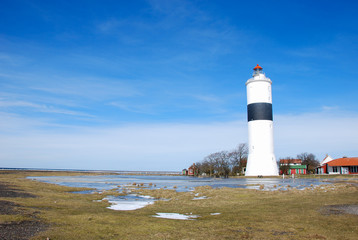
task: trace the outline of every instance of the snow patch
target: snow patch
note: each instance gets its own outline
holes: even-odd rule
[[[124,201],[119,202],[115,201],[109,201],[112,205],[109,207],[107,207],[108,209],[125,211],[136,210],[142,208],[146,206],[155,203],[153,202],[146,202],[132,201],[128,201],[124,202]]]
[[[176,213],[155,213],[158,215],[153,215],[153,217],[169,219],[182,220],[194,220],[200,216],[196,215],[188,215]]]
[[[112,196],[108,196],[107,198],[104,198],[104,200],[108,200],[108,202],[112,204],[110,207],[107,207],[108,209],[124,211],[136,210],[142,208],[146,206],[154,203],[156,199],[150,196],[140,196],[132,194],[125,196],[120,196],[116,197]]]
[[[197,200],[208,199],[208,197],[204,196],[200,196],[202,197],[195,197],[191,200]]]
[[[215,216],[216,215],[220,215],[222,213],[211,213],[209,214]]]

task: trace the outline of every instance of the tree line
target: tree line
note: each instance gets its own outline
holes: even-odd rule
[[[217,176],[226,177],[230,175],[237,175],[241,173],[243,168],[246,167],[247,157],[248,153],[248,149],[247,144],[243,143],[237,146],[234,150],[230,151],[221,151],[213,153],[205,157],[202,161],[195,163],[197,169],[197,174],[200,175],[205,174],[209,176]]]
[[[246,143],[241,143],[234,149],[230,151],[221,151],[212,153],[207,156],[201,161],[195,163],[196,169],[196,175],[203,175],[211,176],[224,177],[240,175],[244,174],[244,169],[246,166],[248,154],[248,147]],[[302,159],[302,165],[307,165],[307,173],[314,173],[314,169],[320,165],[319,162],[314,154],[305,152],[297,155],[296,159]],[[291,157],[283,158],[277,161],[278,169],[279,167],[281,171],[288,167],[286,166],[280,166],[279,162],[282,159],[295,159]]]

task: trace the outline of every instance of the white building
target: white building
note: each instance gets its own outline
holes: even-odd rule
[[[274,153],[273,132],[272,96],[271,91],[271,85],[272,83],[270,79],[266,77],[262,70],[263,68],[258,65],[254,68],[253,77],[246,82],[247,94],[248,131],[249,152],[245,176],[269,176],[278,175],[278,169]]]
[[[358,157],[345,157],[336,159],[332,159],[331,157],[327,155],[325,159],[321,162],[320,167],[316,168],[316,173],[319,174],[358,174]]]

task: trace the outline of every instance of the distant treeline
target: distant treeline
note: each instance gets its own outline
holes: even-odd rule
[[[234,150],[230,151],[222,151],[211,154],[205,157],[202,161],[195,163],[196,167],[196,174],[201,175],[205,174],[209,176],[218,176],[225,177],[231,175],[237,175],[241,173],[243,169],[246,165],[247,160],[248,150],[247,144],[243,143],[238,145]]]
[[[213,153],[207,156],[201,161],[195,163],[195,175],[202,175],[223,177],[240,175],[244,175],[244,169],[246,166],[248,154],[248,147],[246,143],[240,143],[234,150],[230,151],[222,151]],[[307,166],[307,173],[314,173],[314,169],[319,166],[319,162],[314,154],[305,152],[297,155],[296,159],[302,159],[302,164]],[[277,161],[278,168],[284,172],[288,166],[278,164],[281,159]],[[286,157],[285,159],[294,159],[291,157]]]

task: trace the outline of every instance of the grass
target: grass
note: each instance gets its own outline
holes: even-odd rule
[[[37,216],[44,222],[50,224],[50,228],[33,239],[98,239],[356,239],[358,232],[358,216],[347,214],[322,214],[320,210],[326,206],[340,204],[353,204],[358,205],[358,190],[357,186],[340,183],[336,183],[334,188],[330,185],[312,190],[294,190],[269,192],[265,191],[226,188],[216,189],[209,187],[199,187],[193,192],[179,193],[170,189],[149,190],[140,188],[136,190],[144,195],[148,195],[159,198],[171,199],[168,201],[158,201],[154,204],[134,211],[116,211],[108,209],[109,203],[93,201],[103,199],[105,195],[113,195],[113,191],[109,191],[103,194],[74,194],[69,192],[83,190],[82,188],[72,188],[38,182],[24,178],[28,176],[54,174],[41,172],[12,172],[5,174],[0,173],[0,182],[6,182],[37,196],[37,198],[0,198],[0,200],[12,201],[22,206],[23,216],[0,215],[0,222],[18,221],[38,211]],[[201,216],[197,220],[185,221],[155,218],[151,217],[158,212],[193,214]],[[201,200],[192,200],[196,193],[209,198]],[[73,174],[56,172],[55,175]],[[210,213],[222,213],[214,216]]]

